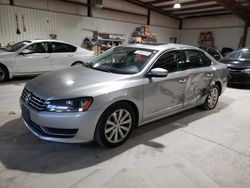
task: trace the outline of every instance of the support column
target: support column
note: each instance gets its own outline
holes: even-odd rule
[[[151,11],[148,7],[147,20],[147,25],[150,25],[151,13]]]
[[[241,47],[245,47],[246,43],[247,36],[248,32],[249,22],[246,21],[245,23],[243,36],[242,40],[242,44]]]
[[[92,7],[91,4],[91,0],[87,0],[87,13],[88,17],[93,17]]]

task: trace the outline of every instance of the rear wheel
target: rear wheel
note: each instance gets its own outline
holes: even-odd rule
[[[218,85],[214,85],[210,90],[210,91],[207,97],[205,102],[202,107],[206,110],[211,110],[215,108],[218,102],[220,90],[219,91],[219,87]]]
[[[0,83],[6,81],[8,77],[8,72],[5,67],[4,67],[0,65]]]
[[[95,137],[95,141],[103,147],[107,147],[110,148],[118,146],[124,143],[129,137],[135,125],[135,116],[132,108],[129,104],[122,102],[113,105],[104,112],[99,121],[97,127]]]

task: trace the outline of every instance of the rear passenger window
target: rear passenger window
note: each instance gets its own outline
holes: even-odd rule
[[[211,65],[211,60],[205,55],[206,54],[202,52],[197,50],[185,50],[185,54],[186,58],[185,62],[187,70],[188,69],[197,68],[209,66]]]
[[[76,50],[76,47],[74,46],[62,43],[52,43],[51,48],[52,48],[52,52],[57,53],[73,52],[77,51]]]
[[[184,68],[183,65],[184,63],[182,53],[181,51],[172,51],[164,54],[156,61],[152,68],[163,68],[167,70],[168,70],[169,74],[171,72],[174,72],[185,69]]]

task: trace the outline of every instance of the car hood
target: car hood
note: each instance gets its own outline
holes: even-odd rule
[[[0,58],[14,54],[14,52],[9,52],[1,50],[0,51]]]
[[[26,84],[26,88],[32,92],[36,95],[42,98],[50,100],[59,99],[71,98],[85,96],[90,96],[94,97],[101,94],[106,94],[114,90],[120,89],[126,82],[130,79],[131,75],[116,74],[94,70],[89,68],[76,66],[42,75],[35,78]]]
[[[220,62],[226,64],[228,68],[236,68],[241,69],[250,68],[250,61],[246,61],[234,60],[227,59],[224,59],[220,60]]]

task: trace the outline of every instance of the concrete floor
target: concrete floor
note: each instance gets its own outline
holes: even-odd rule
[[[26,80],[19,79],[0,85],[0,187],[11,187],[15,188],[30,187],[46,187],[61,188],[68,187],[72,188],[81,187],[87,188],[92,187],[110,187],[114,188],[121,187],[151,188],[170,187],[213,187],[250,187],[250,89],[240,89],[228,88],[221,98],[216,109],[212,111],[203,111],[196,108],[145,126],[137,129],[127,143],[118,148],[105,150],[93,143],[85,144],[64,144],[42,141],[31,134],[20,119],[20,110],[18,104],[18,100]]]

